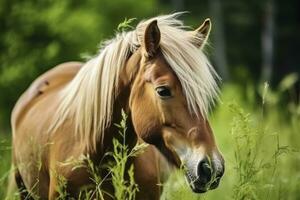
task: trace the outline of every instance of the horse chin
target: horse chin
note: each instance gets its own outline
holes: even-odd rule
[[[190,187],[194,193],[203,193],[207,192],[210,188],[207,187],[207,184],[202,183],[197,180],[195,182],[195,179],[198,179],[192,175],[191,174],[191,173],[187,171],[185,176],[188,183]]]
[[[204,193],[208,191],[206,190],[205,190],[197,188],[192,188],[192,191],[195,193]]]
[[[205,187],[197,186],[194,184],[190,182],[189,181],[189,185],[191,189],[194,193],[204,193],[208,191],[208,188],[207,188],[204,186]]]
[[[201,181],[195,180],[197,181],[192,181],[193,179],[189,173],[187,172],[186,176],[185,176],[188,183],[190,187],[194,193],[204,193],[208,191],[208,190],[212,190],[216,189],[219,185],[220,179],[217,179],[213,182],[209,184],[205,184],[200,182]]]

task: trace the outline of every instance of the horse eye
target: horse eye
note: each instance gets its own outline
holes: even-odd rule
[[[169,88],[165,86],[160,86],[156,88],[156,91],[158,95],[162,98],[167,98],[171,97],[171,92]]]

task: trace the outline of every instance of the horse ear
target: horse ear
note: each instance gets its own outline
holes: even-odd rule
[[[198,36],[199,37],[203,39],[201,40],[196,40],[195,45],[201,49],[204,47],[207,42],[207,40],[209,36],[211,29],[211,21],[208,17],[207,19],[205,19],[203,23],[195,30],[194,29],[193,34]]]
[[[160,31],[157,24],[157,20],[153,20],[152,22],[148,24],[145,30],[144,37],[144,47],[146,51],[147,56],[150,57],[154,56],[157,51],[159,47],[160,39],[161,36]]]

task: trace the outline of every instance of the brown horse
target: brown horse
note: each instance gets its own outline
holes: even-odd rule
[[[195,31],[188,31],[181,21],[176,18],[181,14],[176,14],[156,17],[139,23],[134,31],[120,33],[113,39],[105,43],[99,54],[84,64],[75,62],[65,63],[54,68],[39,77],[20,98],[12,112],[13,152],[14,177],[18,188],[22,191],[21,198],[56,199],[59,194],[57,190],[59,182],[58,177],[64,177],[66,181],[66,189],[69,196],[77,198],[81,188],[92,183],[91,176],[86,167],[74,168],[72,164],[62,165],[71,158],[78,159],[83,155],[88,155],[95,165],[101,165],[105,153],[112,150],[112,139],[117,136],[118,129],[112,124],[119,122],[121,118],[120,113],[123,108],[128,115],[128,128],[126,139],[129,146],[133,146],[139,139],[149,144],[145,152],[131,160],[134,165],[135,179],[139,186],[138,199],[159,199],[161,191],[159,183],[163,182],[162,176],[175,167],[185,166],[187,179],[193,191],[199,193],[216,188],[224,171],[224,161],[216,145],[212,131],[206,117],[211,104],[218,93],[216,81],[218,77],[202,51],[210,31],[211,25],[209,18]],[[113,188],[110,181],[106,181],[102,186],[113,195]]]

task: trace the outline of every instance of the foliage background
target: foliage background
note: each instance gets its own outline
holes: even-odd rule
[[[188,25],[197,28],[205,18],[211,17],[213,25],[210,42],[206,50],[214,65],[223,79],[222,96],[222,102],[213,110],[211,119],[218,143],[227,161],[227,171],[225,175],[224,182],[216,192],[209,193],[208,198],[219,198],[226,193],[228,199],[233,198],[234,189],[238,188],[238,173],[234,156],[234,139],[231,134],[236,113],[231,111],[229,104],[235,102],[247,113],[252,113],[250,126],[259,131],[263,127],[269,132],[278,134],[280,139],[280,145],[288,147],[286,153],[278,165],[275,176],[266,172],[261,172],[258,182],[252,183],[262,188],[271,188],[275,199],[286,199],[279,194],[286,192],[288,199],[300,199],[300,158],[299,154],[300,138],[299,76],[300,70],[299,56],[300,42],[300,1],[296,0],[281,1],[277,0],[255,0],[251,1],[241,0],[145,0],[141,1],[133,0],[88,0],[84,1],[74,0],[0,0],[0,159],[7,161],[0,164],[0,185],[5,183],[6,174],[10,164],[10,129],[9,122],[11,110],[18,98],[37,76],[56,65],[68,61],[84,61],[86,56],[97,53],[97,48],[101,41],[113,37],[119,23],[126,18],[137,18],[136,23],[145,18],[157,15],[186,10],[190,12],[182,17]],[[274,151],[268,152],[268,148],[263,148],[262,152],[255,154],[259,158],[271,158],[276,150],[274,146]],[[261,189],[254,192],[257,196],[247,196],[243,199],[269,199],[259,195],[267,190]],[[271,148],[277,142],[271,137],[262,146]],[[267,80],[271,86],[267,91],[267,95],[263,95],[263,84]],[[185,192],[180,194],[190,194],[188,188],[183,187]],[[261,104],[263,96],[265,104]],[[265,117],[260,117],[263,111]],[[266,42],[270,45],[269,51]]]
[[[0,0],[0,7],[0,107],[0,125],[2,129],[8,127],[11,109],[19,96],[39,74],[60,63],[72,60],[83,60],[84,54],[93,54],[97,52],[97,47],[100,42],[113,36],[117,26],[125,18],[137,18],[136,22],[147,17],[170,12],[186,10],[191,12],[184,17],[188,25],[196,28],[205,17],[212,17],[213,29],[211,37],[211,45],[208,51],[217,69],[221,74],[224,80],[234,81],[243,86],[250,82],[257,85],[260,81],[265,81],[261,75],[264,67],[262,49],[262,34],[268,22],[266,6],[271,3],[273,5],[272,20],[275,25],[270,37],[273,42],[272,65],[272,75],[266,79],[274,86],[287,74],[293,72],[300,72],[299,62],[300,32],[300,15],[298,11],[300,2],[296,0],[291,0],[287,2],[266,0],[257,0],[249,2],[244,0],[228,0],[223,2],[219,0],[145,0],[141,1],[127,0],[89,0],[85,1],[71,0],[28,0],[24,1],[12,0]]]

